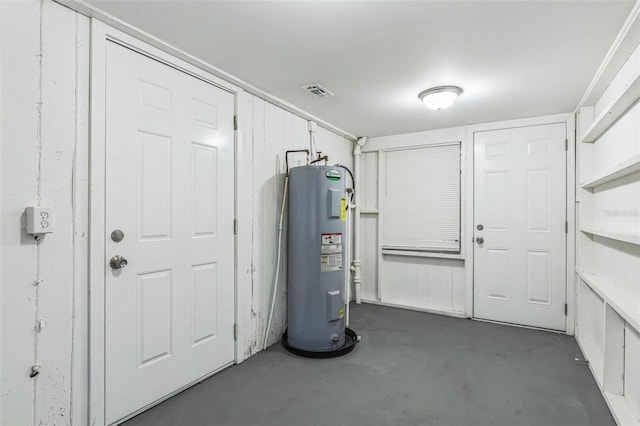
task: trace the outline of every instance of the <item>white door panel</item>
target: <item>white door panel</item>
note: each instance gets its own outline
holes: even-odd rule
[[[233,130],[234,98],[232,94],[149,58],[113,43],[108,43],[107,52],[106,113],[106,263],[115,255],[122,255],[129,263],[124,269],[107,269],[106,284],[105,365],[106,423],[114,422],[231,363],[234,358],[234,244],[233,225],[234,213]],[[112,242],[111,233],[118,228],[125,234],[121,242]]]
[[[482,132],[474,134],[474,170],[475,175],[474,202],[475,238],[480,237],[485,242],[474,244],[474,317],[559,330],[566,330],[564,307],[566,300],[565,266],[566,246],[565,222],[566,218],[566,154],[565,149],[566,127],[561,123],[546,125]]]

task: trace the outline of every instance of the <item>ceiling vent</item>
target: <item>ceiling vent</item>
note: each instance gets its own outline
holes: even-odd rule
[[[312,84],[310,85],[303,86],[304,90],[305,89],[310,93],[317,97],[321,98],[330,96],[334,96],[334,94],[319,84]]]

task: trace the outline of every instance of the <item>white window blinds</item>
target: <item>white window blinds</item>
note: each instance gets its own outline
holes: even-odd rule
[[[460,253],[460,218],[461,142],[383,152],[384,181],[382,191],[382,249]]]

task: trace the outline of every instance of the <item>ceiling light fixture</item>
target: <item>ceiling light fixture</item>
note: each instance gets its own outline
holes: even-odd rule
[[[450,106],[463,92],[462,88],[455,86],[437,86],[423,91],[417,96],[428,108],[439,111]]]

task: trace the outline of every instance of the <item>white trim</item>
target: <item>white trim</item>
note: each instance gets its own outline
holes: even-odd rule
[[[435,309],[423,308],[407,305],[387,302],[369,299],[362,299],[362,302],[365,303],[388,307],[397,308],[440,315],[463,319],[468,319],[468,317],[465,313],[461,312],[450,311]]]
[[[362,154],[367,153],[376,152],[380,150],[393,149],[398,147],[409,148],[416,146],[461,141],[466,134],[468,126],[453,127],[429,130],[400,134],[374,137],[369,138],[367,145],[362,150]]]
[[[89,253],[89,286],[90,290],[89,305],[89,424],[100,426],[105,424],[106,415],[105,408],[105,315],[104,304],[105,282],[105,167],[105,99],[107,27],[92,19],[91,26],[90,109],[90,143],[89,220],[90,224]]]
[[[474,221],[474,191],[475,183],[474,178],[475,174],[474,153],[474,132],[472,128],[468,127],[466,133],[466,147],[465,151],[467,155],[465,167],[466,171],[465,187],[468,189],[465,195],[465,233],[461,235],[461,246],[465,251],[465,311],[468,317],[474,318]]]
[[[492,123],[486,123],[469,126],[469,131],[473,133],[485,131],[501,130],[514,128],[535,126],[538,125],[545,125],[559,123],[568,123],[573,120],[573,113],[565,113],[563,114],[559,114],[521,119],[503,121]]]
[[[506,322],[499,321],[480,318],[470,318],[474,321],[494,324],[513,327],[534,330],[539,331],[543,331],[552,333],[565,335],[566,333],[565,331],[550,329],[538,327]]]
[[[206,72],[210,76],[214,76],[232,85],[258,97],[306,120],[316,122],[319,126],[351,141],[357,140],[356,136],[333,125],[291,104],[286,101],[268,93],[249,83],[236,77],[156,37],[133,26],[83,0],[53,0],[79,13],[91,18],[97,19],[118,30],[170,55]]]
[[[627,18],[595,74],[587,89],[575,108],[574,113],[578,113],[580,108],[586,104],[594,104],[596,100],[591,97],[599,97],[621,67],[627,61],[628,55],[634,49],[637,44],[637,32],[640,21],[637,16],[640,16],[640,1],[636,1],[635,5]]]
[[[576,163],[577,159],[576,150],[576,119],[575,114],[571,114],[566,121],[567,140],[566,173],[567,195],[566,206],[566,219],[568,224],[567,233],[566,258],[566,301],[567,305],[566,326],[566,334],[570,335],[574,335],[575,331],[575,321],[576,307],[575,298],[576,292],[575,267],[576,245],[577,241],[576,234],[577,206],[576,202],[578,189],[576,185],[577,175]]]
[[[238,229],[236,237],[236,254],[235,258],[236,266],[236,318],[237,330],[236,353],[236,363],[240,363],[248,357],[247,350],[251,345],[251,312],[252,288],[251,279],[253,274],[252,267],[252,251],[240,249],[242,247],[252,247],[252,207],[253,185],[252,162],[242,160],[253,156],[252,136],[253,128],[253,97],[241,89],[237,92],[236,101],[236,112],[238,119],[238,128],[236,132],[236,154],[235,158],[236,188],[236,217]]]
[[[105,35],[107,41],[113,42],[130,49],[173,68],[234,94],[238,93],[238,88],[232,84],[184,61],[152,46],[148,45],[144,42],[110,27],[104,23],[92,19],[92,20],[107,28]]]
[[[459,190],[459,202],[460,208],[458,221],[459,227],[459,254],[463,260],[465,259],[466,251],[464,243],[466,226],[465,221],[466,208],[465,204],[466,184],[466,157],[465,153],[466,149],[466,140],[461,139],[459,142],[459,153],[460,157],[459,162],[460,171]],[[465,307],[465,314],[466,312],[466,305]]]
[[[73,200],[74,216],[74,298],[72,335],[73,341],[73,354],[71,368],[71,406],[69,420],[71,424],[81,424],[88,421],[89,363],[87,357],[89,349],[88,337],[89,333],[89,249],[90,221],[89,212],[90,190],[89,186],[90,178],[89,152],[90,148],[90,102],[91,24],[90,19],[77,14],[76,19],[78,32],[76,46],[77,67],[76,100],[76,144],[74,176],[74,196]]]
[[[383,215],[378,213],[377,220],[377,266],[377,273],[376,294],[378,301],[385,301],[384,292],[383,262],[382,243],[382,237]],[[383,161],[382,150],[377,150],[378,172],[377,197],[378,212],[382,212],[384,203],[382,192],[382,184],[386,179],[386,174],[385,169],[383,166]]]
[[[2,78],[0,78],[0,139],[2,135],[2,122],[6,119],[2,112],[3,97],[2,96]],[[2,359],[3,347],[2,330],[0,327],[0,377],[7,377],[2,374]],[[0,318],[3,318],[2,313],[2,292],[0,292]],[[3,250],[3,246],[0,246],[0,265],[3,265],[2,260],[3,256],[2,254]],[[2,198],[0,198],[0,211],[6,211],[2,207],[4,203]],[[5,241],[2,237],[2,230],[0,227],[0,240],[4,242]],[[2,417],[2,408],[3,404],[0,404],[0,420]],[[2,176],[2,163],[0,160],[0,176]],[[2,280],[0,276],[0,288],[3,288],[2,284]],[[0,69],[2,65],[2,59],[0,56]],[[74,266],[75,264],[75,258],[74,260]],[[75,257],[75,251],[74,254]],[[75,276],[75,270],[74,273]]]
[[[414,251],[403,249],[393,249],[388,247],[384,248],[383,246],[382,250],[382,254],[388,256],[418,257],[429,258],[437,258],[459,260],[464,260],[464,255],[457,253],[436,252],[422,251]]]
[[[90,239],[89,248],[90,252],[89,273],[90,286],[89,343],[89,424],[100,426],[106,424],[105,399],[105,272],[106,259],[105,246],[105,141],[106,55],[107,42],[115,42],[229,92],[235,95],[235,114],[238,109],[238,88],[229,83],[163,51],[92,18],[91,27],[91,58],[90,175]],[[241,298],[247,296],[238,292],[238,258],[234,262],[235,297],[234,315],[238,323],[238,308]],[[239,357],[238,340],[234,342],[235,357],[234,362],[238,362]],[[239,160],[237,154],[234,159],[234,173],[237,177]],[[238,137],[237,131],[234,136],[235,152],[237,153]],[[237,197],[237,182],[234,182],[234,197]],[[237,249],[238,235],[234,241]],[[233,216],[237,218],[237,210]]]
[[[430,148],[444,146],[451,146],[458,145],[463,142],[459,140],[453,140],[455,141],[440,142],[428,143],[424,143],[417,145],[405,146],[389,148],[383,148],[378,151],[384,153],[389,152],[402,151],[413,150],[423,148]]]

